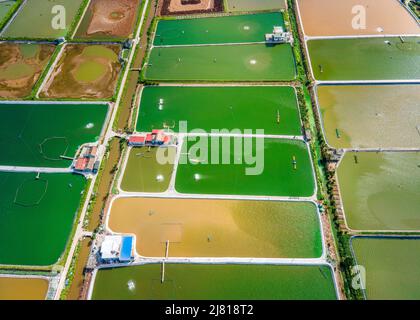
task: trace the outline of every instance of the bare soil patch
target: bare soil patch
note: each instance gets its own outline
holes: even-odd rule
[[[124,37],[132,37],[135,23],[138,16],[138,11],[140,0],[93,0],[90,5],[87,13],[85,17],[86,21],[82,23],[80,36],[85,37],[107,36]]]
[[[161,15],[174,15],[185,14],[204,13],[223,12],[223,0],[162,0],[161,4]]]

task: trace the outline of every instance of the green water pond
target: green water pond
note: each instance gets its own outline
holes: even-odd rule
[[[289,265],[281,266],[259,265],[197,265],[165,264],[165,281],[161,284],[161,265],[157,264],[101,270],[97,273],[92,299],[98,300],[103,299],[134,299],[159,300],[172,299],[192,299],[196,300],[209,299],[233,300],[246,299],[254,300],[265,299],[269,300],[336,299],[335,289],[330,268],[326,266],[293,266]]]
[[[0,155],[0,165],[30,166],[37,167],[68,167],[72,163],[67,159],[63,159],[59,156],[74,157],[79,146],[84,143],[95,142],[100,134],[107,114],[108,106],[104,104],[36,104],[16,103],[8,104],[2,103],[0,107],[0,147],[2,151]]]
[[[245,45],[198,46],[192,47],[156,47],[152,49],[145,74],[145,78],[151,80],[234,80],[238,81],[277,80],[293,80],[296,76],[296,71],[294,58],[291,46],[288,44],[280,44],[272,46],[261,44],[249,44]]]
[[[311,161],[306,144],[300,141],[277,139],[245,138],[231,138],[227,139],[203,138],[196,141],[190,140],[184,143],[181,153],[180,163],[178,166],[175,187],[178,192],[182,193],[205,194],[224,194],[272,196],[309,197],[313,195],[315,186]],[[204,151],[208,145],[208,152]],[[256,157],[251,160],[250,155]]]
[[[130,192],[162,192],[167,191],[173,170],[173,165],[177,148],[172,147],[168,148],[154,148],[143,147],[130,149],[125,170],[121,183],[121,189]],[[168,152],[168,157],[172,159],[169,163],[161,164],[157,161],[157,152]]]
[[[311,40],[307,42],[313,72],[316,79],[324,81],[341,80],[395,80],[420,79],[420,68],[416,67],[420,64],[420,38],[416,37],[403,37],[403,43],[399,37],[395,37],[387,38],[380,37],[376,38],[340,39],[333,39]]]
[[[266,13],[242,15],[193,19],[161,20],[158,24],[154,40],[154,45],[178,45],[201,44],[238,43],[253,42],[261,42],[265,41],[264,34],[273,32],[273,26],[280,26],[284,27],[283,15],[279,12]]]
[[[360,230],[420,230],[420,152],[347,152],[338,167],[337,173],[344,210],[347,222],[350,228]]]
[[[4,31],[2,35],[9,38],[48,38],[53,39],[66,36],[83,0],[27,0],[12,23]],[[65,9],[64,20],[64,29],[53,26],[53,22],[57,19],[58,22],[63,21],[58,18],[59,13],[63,12],[61,8]],[[59,10],[53,13],[55,8]]]
[[[358,264],[364,267],[366,278],[365,282],[366,288],[366,298],[369,300],[420,300],[420,269],[418,268],[420,261],[420,239],[405,239],[393,237],[375,238],[362,237],[352,238],[351,244]]]
[[[14,173],[0,172],[0,264],[27,265],[50,265],[56,263],[62,253],[68,240],[80,201],[82,192],[86,185],[86,180],[82,175],[62,174],[46,174],[28,173]]]
[[[187,121],[187,131],[199,128],[209,132],[213,129],[226,129],[230,130],[237,129],[243,130],[248,129],[263,129],[266,134],[291,135],[301,135],[301,126],[295,91],[292,87],[266,86],[232,87],[166,87],[160,86],[158,87],[145,87],[142,92],[136,130],[140,132],[167,127],[176,132],[180,132],[180,121]]]

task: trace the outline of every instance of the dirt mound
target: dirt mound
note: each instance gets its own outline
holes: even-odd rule
[[[163,0],[162,4],[161,15],[172,15],[187,14],[202,13],[223,12],[223,0]]]

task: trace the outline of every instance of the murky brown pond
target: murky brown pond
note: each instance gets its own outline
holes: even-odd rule
[[[101,39],[106,38],[104,39],[115,37],[132,37],[134,25],[138,14],[137,13],[140,0],[92,0],[78,30],[76,37]]]
[[[420,96],[420,85],[360,85],[338,86],[317,86],[318,99],[322,116],[324,130],[328,143],[335,148],[388,148],[392,147],[409,148],[420,148],[420,110],[419,106]]]
[[[120,140],[116,138],[111,141],[110,145],[110,149],[105,162],[104,168],[101,174],[100,180],[96,196],[96,200],[94,204],[89,222],[88,229],[89,231],[93,231],[99,226],[101,219],[102,210],[107,199],[111,184],[113,180],[115,172],[114,168],[118,163],[121,156]]]
[[[33,87],[37,81],[52,55],[55,49],[55,45],[45,44],[26,44],[4,43],[0,43],[0,98],[23,98],[29,96]]]
[[[109,228],[114,232],[135,234],[137,251],[140,255],[153,257],[164,256],[166,249],[166,241],[169,241],[169,256],[176,257],[238,257],[311,258],[322,256],[322,245],[319,218],[314,204],[307,202],[242,201],[234,200],[169,199],[147,198],[120,198],[114,201],[109,219]]]
[[[362,35],[391,34],[395,35],[410,34],[420,34],[420,28],[416,21],[404,7],[396,0],[298,0],[300,12],[305,34],[309,36]],[[365,9],[366,16],[364,28],[361,29],[352,27],[358,25],[364,27],[360,24],[354,25],[352,22],[359,11]]]
[[[84,280],[84,269],[87,263],[91,247],[91,238],[86,238],[81,241],[81,246],[74,271],[74,277],[72,282],[67,296],[67,300],[78,300],[80,295]]]
[[[48,290],[49,282],[45,279],[40,278],[6,277],[0,276],[0,300],[45,300]]]
[[[104,45],[68,44],[64,49],[63,53],[49,78],[45,84],[40,96],[46,98],[79,98],[102,99],[109,99],[114,95],[115,89],[122,66],[119,60],[119,54],[122,46],[112,44]]]

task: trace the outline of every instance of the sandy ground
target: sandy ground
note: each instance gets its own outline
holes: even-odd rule
[[[133,32],[133,28],[137,16],[137,12],[139,5],[139,0],[93,0],[90,6],[90,9],[92,13],[92,18],[88,27],[87,32],[88,36],[99,33],[117,36],[128,36]]]

